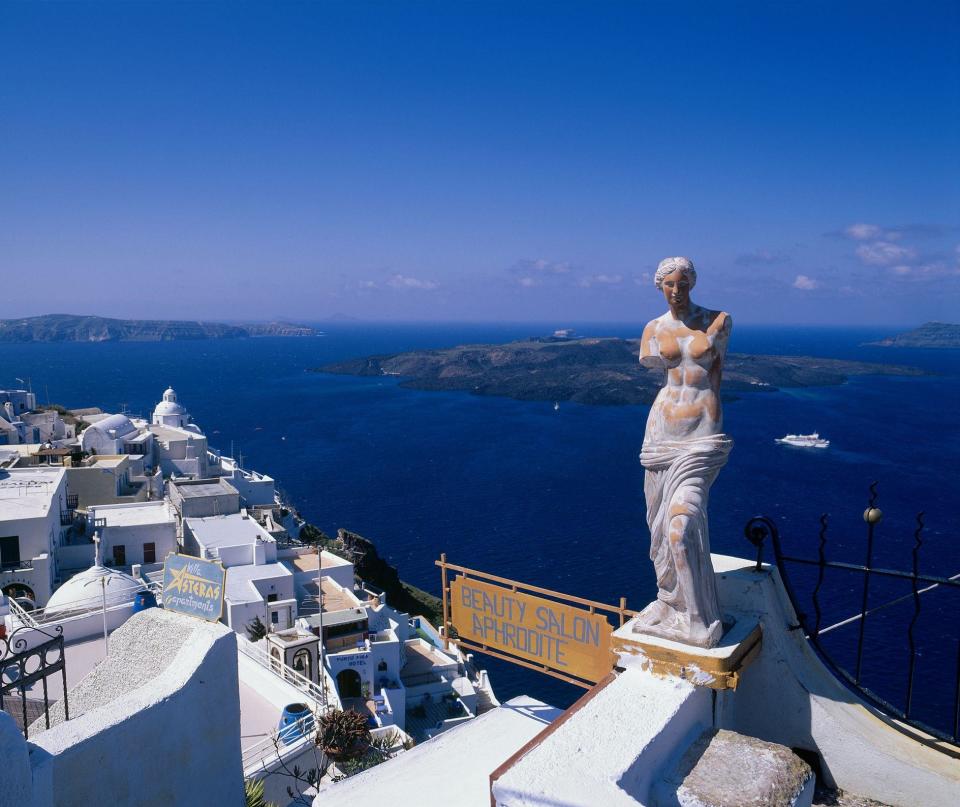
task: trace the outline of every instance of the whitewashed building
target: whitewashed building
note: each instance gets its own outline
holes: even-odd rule
[[[0,589],[3,593],[32,605],[43,606],[49,599],[56,574],[55,548],[58,544],[63,523],[69,516],[67,497],[66,472],[62,467],[40,466],[0,470]]]
[[[87,427],[81,434],[81,447],[85,453],[99,455],[119,455],[129,453],[126,448],[126,443],[139,440],[141,431],[127,415],[121,414],[113,414],[98,420]]]
[[[183,519],[183,546],[186,553],[201,558],[220,561],[227,571],[223,621],[236,632],[244,632],[249,624],[259,617],[271,630],[282,630],[291,627],[298,614],[293,573],[277,560],[277,542],[256,521],[245,513],[226,515]]]
[[[31,411],[37,407],[35,393],[21,389],[4,389],[0,391],[0,408],[4,408],[5,404],[10,403],[14,414],[18,416]]]
[[[151,424],[148,428],[153,437],[155,459],[165,477],[185,477],[197,479],[207,478],[210,474],[207,438],[198,431],[172,426]]]
[[[98,532],[103,543],[103,554],[117,567],[140,565],[162,564],[169,553],[176,552],[178,548],[175,512],[168,502],[161,500],[128,504],[97,505],[88,509],[88,521],[92,528]]]
[[[182,519],[232,515],[240,512],[240,496],[238,491],[224,479],[215,478],[213,479],[179,480],[168,482],[168,495],[178,514]]]
[[[143,466],[141,458],[129,455],[110,455],[96,454],[66,468],[69,491],[78,498],[78,509],[86,509],[91,506],[98,505],[130,503],[163,497],[163,484],[158,470],[151,474]]]
[[[244,507],[272,506],[275,502],[275,486],[273,478],[265,474],[241,468],[239,462],[234,458],[220,455],[215,452],[211,452],[209,459],[212,474],[214,468],[219,468],[219,476],[230,483],[240,494]]]
[[[185,407],[178,402],[176,392],[170,386],[163,394],[162,399],[155,407],[152,420],[152,424],[184,428],[191,424],[191,417]]]

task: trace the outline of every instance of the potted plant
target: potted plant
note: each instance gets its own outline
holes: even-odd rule
[[[370,748],[371,736],[366,717],[352,710],[342,710],[334,709],[319,717],[316,742],[328,757],[336,761],[351,759],[363,755]]]

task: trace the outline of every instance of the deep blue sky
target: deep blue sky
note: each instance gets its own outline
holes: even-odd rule
[[[135,317],[272,318],[320,319],[339,312],[364,319],[517,320],[645,320],[663,308],[648,278],[660,257],[691,256],[701,272],[694,298],[746,322],[918,323],[928,319],[960,320],[960,10],[956,2],[864,3],[227,3],[1,3],[0,23],[0,317],[59,311]]]

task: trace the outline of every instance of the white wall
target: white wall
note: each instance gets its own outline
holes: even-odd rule
[[[820,662],[801,631],[787,631],[786,626],[796,624],[796,616],[775,568],[767,567],[758,574],[750,561],[714,554],[719,598],[724,610],[750,615],[762,621],[763,637],[759,656],[743,673],[737,690],[717,693],[716,727],[725,728],[791,747],[815,751],[821,756],[824,776],[841,789],[897,807],[955,805],[960,786],[960,762],[917,741],[896,728],[896,724],[859,699]]]
[[[267,614],[265,602],[234,602],[224,601],[224,608],[225,623],[236,633],[246,637],[246,628],[257,616],[269,629],[269,618]]]
[[[399,682],[400,678],[401,662],[401,643],[392,631],[388,635],[392,636],[392,641],[370,641],[371,655],[371,673],[378,686],[382,677]],[[387,664],[387,671],[380,671],[379,666],[382,660]]]
[[[60,572],[81,569],[87,569],[93,565],[95,558],[95,548],[92,542],[59,546],[56,550],[57,567]]]
[[[144,564],[144,543],[155,543],[155,562],[163,562],[168,553],[177,551],[176,524],[172,517],[168,520],[153,523],[107,526],[100,529],[100,536],[103,542],[103,558],[112,559],[113,548],[121,544],[124,548],[126,565]],[[130,505],[108,505],[90,509],[90,518],[109,517],[108,513],[126,510]],[[165,503],[159,502],[143,505],[150,510],[155,510],[164,516],[168,513]]]
[[[112,635],[110,655],[70,692],[71,719],[33,736],[31,759],[34,789],[31,807],[79,807],[136,804],[140,807],[167,807],[172,804],[243,806],[240,723],[236,643],[225,627],[153,608],[136,615]],[[127,658],[156,659],[156,663],[130,671]]]
[[[335,654],[325,654],[325,660],[332,677],[336,680],[337,676],[345,669],[352,669],[359,674],[361,681],[361,688],[365,683],[372,695],[374,688],[375,665],[371,663],[372,655],[368,650],[359,652],[347,652]]]
[[[21,568],[0,571],[0,590],[12,584],[20,584],[28,586],[34,593],[34,606],[41,607],[46,604],[52,593],[52,587],[55,571],[52,554],[45,553],[21,560]]]

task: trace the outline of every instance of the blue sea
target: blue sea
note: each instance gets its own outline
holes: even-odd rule
[[[242,456],[245,466],[271,474],[305,518],[331,533],[341,526],[370,537],[405,579],[439,595],[440,581],[434,562],[443,551],[455,563],[613,604],[624,596],[638,610],[655,595],[638,458],[648,407],[604,407],[536,402],[402,389],[398,377],[362,378],[307,372],[308,368],[351,357],[542,335],[563,324],[434,325],[323,324],[324,337],[153,343],[0,344],[0,388],[29,377],[40,401],[149,414],[164,389],[171,384],[216,447]],[[926,512],[918,565],[923,573],[951,576],[960,572],[957,471],[960,466],[960,351],[891,349],[862,346],[888,331],[737,327],[731,351],[805,355],[916,365],[933,373],[923,377],[860,376],[841,386],[749,393],[725,405],[725,426],[737,444],[710,495],[711,541],[715,552],[748,556],[754,551],[742,534],[745,521],[759,512],[775,519],[789,552],[815,558],[820,515],[828,512],[827,558],[864,563],[867,486],[876,480],[884,518],[875,535],[875,565],[909,570],[917,510]],[[956,617],[960,594],[935,590],[924,594],[915,633],[920,651],[914,709],[918,717],[940,726],[951,725],[956,667]],[[914,612],[911,599],[868,619],[864,682],[895,701],[905,685],[906,629]],[[501,700],[524,692],[564,707],[583,690],[496,659],[485,662]],[[859,611],[861,576],[830,571],[820,593],[825,626]],[[797,449],[773,443],[786,432],[813,432],[832,440],[829,450]],[[635,337],[643,324],[572,324],[580,334]],[[873,580],[871,605],[911,592],[909,584]],[[848,664],[857,626],[830,633],[832,649]],[[799,569],[794,582],[808,603],[812,571]]]

